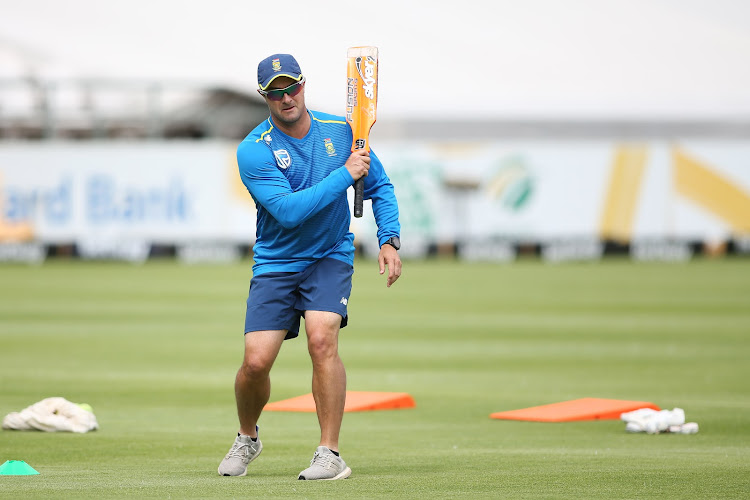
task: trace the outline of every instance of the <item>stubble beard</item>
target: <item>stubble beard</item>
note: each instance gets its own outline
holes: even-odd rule
[[[290,127],[294,126],[301,118],[305,109],[304,101],[300,102],[295,102],[295,105],[293,113],[284,113],[283,109],[279,109],[274,112],[272,112],[274,119],[285,126]]]

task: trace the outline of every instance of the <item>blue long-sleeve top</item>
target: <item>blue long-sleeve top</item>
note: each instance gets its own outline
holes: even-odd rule
[[[344,165],[350,154],[352,139],[351,129],[343,117],[317,112],[310,112],[311,122],[310,130],[304,138],[298,139],[288,136],[275,127],[270,117],[253,130],[238,146],[237,155],[240,176],[257,206],[256,242],[253,248],[255,263],[252,270],[255,275],[270,272],[299,272],[317,260],[329,257],[354,265],[354,236],[350,231],[350,212],[346,191],[355,182]],[[392,236],[399,236],[400,230],[398,207],[393,187],[375,153],[371,151],[370,169],[365,181],[364,198],[372,200],[373,212],[378,229],[377,234],[380,246]]]

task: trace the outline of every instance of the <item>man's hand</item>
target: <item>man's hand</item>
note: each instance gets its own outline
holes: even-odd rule
[[[386,266],[388,269],[387,287],[389,287],[400,277],[402,269],[402,264],[400,258],[396,249],[389,244],[383,244],[380,250],[378,258],[380,270],[380,275],[384,274]]]
[[[367,177],[370,166],[370,160],[369,152],[363,149],[353,151],[345,164],[345,166],[355,181],[363,177]]]

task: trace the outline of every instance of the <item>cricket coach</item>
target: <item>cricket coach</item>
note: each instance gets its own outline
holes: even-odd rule
[[[399,211],[393,187],[375,153],[362,150],[351,152],[352,132],[344,117],[308,110],[305,104],[305,79],[295,58],[288,54],[273,54],[258,64],[259,91],[269,108],[270,116],[253,130],[238,146],[237,155],[240,176],[257,206],[257,221],[253,271],[247,300],[244,359],[235,379],[235,393],[240,426],[238,436],[217,470],[221,476],[245,476],[248,466],[262,451],[257,422],[270,396],[270,371],[284,340],[297,337],[303,317],[312,367],[312,388],[320,429],[320,441],[309,467],[298,474],[300,480],[344,479],[352,472],[339,454],[339,437],[346,395],[346,371],[338,352],[339,330],[348,324],[347,305],[351,294],[354,257],[354,236],[350,231],[350,211],[346,191],[357,179],[365,177],[365,198],[371,200],[380,248],[378,259],[381,275],[388,269],[387,286],[391,286],[401,275]]]

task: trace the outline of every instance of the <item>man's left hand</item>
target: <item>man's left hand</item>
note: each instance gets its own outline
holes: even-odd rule
[[[383,244],[380,250],[378,258],[381,275],[385,273],[385,269],[387,266],[388,270],[387,287],[390,287],[401,276],[402,266],[401,260],[396,249],[389,244]]]

